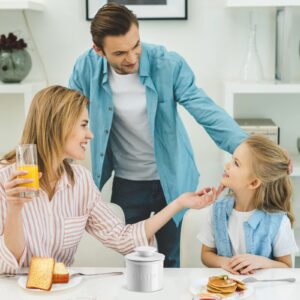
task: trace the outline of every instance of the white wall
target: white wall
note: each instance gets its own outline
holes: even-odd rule
[[[231,9],[225,8],[225,0],[188,0],[188,21],[140,21],[141,37],[143,41],[165,45],[170,50],[176,51],[186,58],[196,75],[198,84],[212,97],[217,104],[222,105],[222,84],[225,79],[237,78],[247,49],[249,25],[249,9]],[[27,12],[28,21],[37,47],[44,63],[49,83],[66,85],[75,60],[80,54],[91,46],[91,38],[89,32],[90,22],[85,21],[85,0],[45,0],[46,7],[44,12]],[[201,186],[217,184],[222,174],[221,153],[203,130],[185,111],[181,110],[183,117],[195,151],[196,160],[202,175]],[[23,121],[22,108],[22,100],[18,97],[0,95],[0,153],[6,151],[17,143],[20,135]],[[274,72],[274,9],[258,9],[255,16],[258,24],[258,48],[263,65],[266,78],[272,79]],[[24,30],[24,23],[21,12],[0,11],[0,33],[16,32],[24,36],[25,40],[29,39],[28,32]],[[43,75],[42,67],[33,48],[33,42],[29,40],[29,48],[34,60],[34,66],[27,80],[40,79]],[[104,196],[109,199],[109,191],[104,191]]]

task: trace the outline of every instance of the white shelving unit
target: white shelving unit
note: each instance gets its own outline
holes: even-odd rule
[[[40,11],[44,10],[44,6],[43,2],[39,1],[35,1],[33,0],[29,1],[25,0],[0,0],[0,10],[31,10]]]
[[[38,82],[28,82],[12,84],[6,84],[0,83],[0,94],[19,94],[23,95],[24,103],[24,113],[25,117],[26,117],[31,101],[35,93],[46,86],[46,82],[44,81],[40,81]]]
[[[235,116],[234,109],[234,102],[235,96],[243,94],[300,94],[300,84],[283,84],[275,82],[250,83],[238,82],[226,82],[224,85],[224,107],[227,112],[233,117]],[[293,166],[293,170],[292,177],[300,177],[300,155],[292,155]],[[228,155],[224,159],[228,160]]]
[[[32,98],[36,92],[46,86],[46,81],[26,82],[22,83],[16,84],[4,84],[0,82],[0,94],[22,94],[24,99],[24,114],[26,117]],[[40,1],[36,0],[0,0],[0,10],[19,10],[24,11],[28,10],[35,11],[44,11],[44,2],[41,0]]]
[[[225,100],[225,108],[228,113],[232,116],[234,115],[233,109],[234,105],[234,98],[236,94],[300,94],[300,84],[285,84],[277,82],[271,82],[251,83],[247,83],[241,82],[235,81],[237,82],[226,82],[224,86]]]
[[[228,7],[234,7],[238,8],[239,7],[275,7],[300,6],[300,1],[298,0],[227,0],[226,5]]]

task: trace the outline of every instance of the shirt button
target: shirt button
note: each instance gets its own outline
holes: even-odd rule
[[[114,109],[111,107],[109,107],[108,110],[111,111]]]
[[[102,175],[97,175],[98,178],[102,177],[100,176]]]
[[[106,135],[107,134],[109,133],[109,130],[106,130],[104,131]]]
[[[103,157],[104,155],[104,153],[100,153],[100,156]]]

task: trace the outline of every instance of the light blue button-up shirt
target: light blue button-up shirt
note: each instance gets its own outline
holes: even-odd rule
[[[154,143],[154,151],[158,172],[165,197],[168,203],[184,192],[195,191],[199,182],[199,174],[194,159],[192,148],[186,132],[177,110],[177,104],[183,105],[185,108],[206,131],[219,147],[231,153],[247,137],[237,124],[223,109],[218,106],[207,96],[203,90],[196,87],[194,74],[184,59],[174,52],[169,52],[162,46],[142,44],[142,53],[140,59],[139,77],[142,84],[146,86],[147,111],[149,126]],[[69,83],[69,87],[80,91],[90,100],[89,108],[90,127],[95,136],[91,143],[92,168],[94,181],[100,189],[109,178],[113,170],[112,157],[109,141],[109,133],[111,129],[113,116],[113,107],[112,94],[108,79],[108,64],[106,59],[98,55],[91,49],[78,58],[74,67]],[[181,221],[184,213],[183,210],[173,218],[177,224]]]
[[[259,210],[256,210],[247,221],[243,223],[244,228],[246,249],[246,253],[256,255],[262,256],[274,259],[273,251],[274,241],[278,233],[284,214],[283,212],[274,212],[272,213]],[[215,238],[215,242],[217,251],[217,255],[222,256],[229,257],[233,256],[232,248],[228,232],[228,222],[234,206],[235,201],[233,197],[224,197],[213,204],[213,230]]]

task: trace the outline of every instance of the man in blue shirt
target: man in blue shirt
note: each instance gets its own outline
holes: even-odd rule
[[[80,56],[76,62],[69,83],[70,87],[81,91],[90,101],[89,110],[91,129],[95,137],[91,144],[93,177],[100,190],[114,171],[112,201],[123,208],[127,223],[134,223],[148,217],[152,212],[156,213],[183,192],[195,190],[198,186],[199,176],[195,163],[191,146],[183,124],[177,112],[177,104],[182,105],[206,131],[220,148],[232,153],[246,136],[232,118],[206,95],[203,90],[196,87],[194,75],[184,59],[174,52],[169,52],[162,46],[140,43],[138,23],[135,15],[124,6],[115,4],[107,4],[98,11],[91,24],[91,32],[94,44],[92,49]],[[180,225],[184,213],[180,212],[163,228],[156,235],[158,250],[166,255],[165,267],[179,267],[179,257]]]

